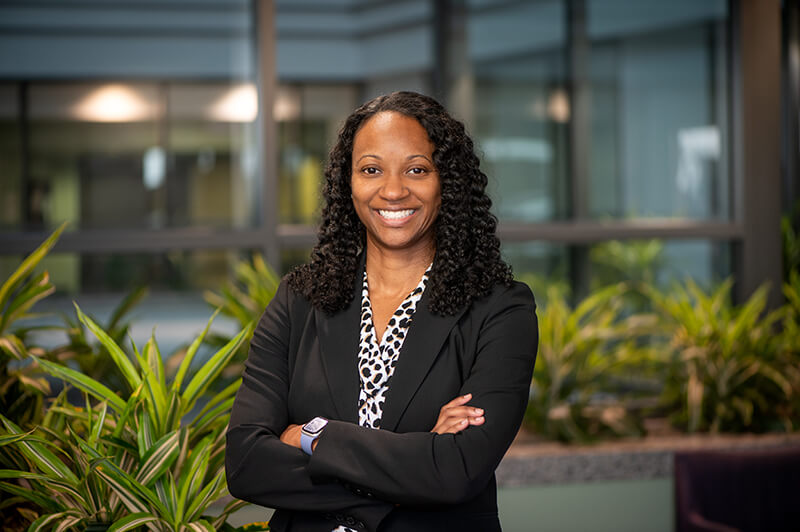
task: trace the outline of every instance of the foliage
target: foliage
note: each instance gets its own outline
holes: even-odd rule
[[[643,282],[653,284],[664,263],[663,250],[663,243],[658,240],[648,240],[646,241],[612,241],[604,242],[593,247],[590,253],[593,277],[593,287],[598,288],[611,285],[621,280],[634,283]]]
[[[261,254],[253,254],[251,261],[243,261],[238,263],[235,269],[235,281],[227,283],[220,292],[206,291],[204,297],[207,303],[219,310],[222,314],[237,320],[242,328],[249,323],[255,323],[274,296],[280,281],[280,277],[265,261]],[[246,357],[249,342],[245,342],[224,373],[229,376],[240,376],[243,371],[243,363]],[[217,347],[227,342],[230,338],[217,334],[210,334],[207,340],[209,344]]]
[[[652,287],[645,287],[643,291],[650,297],[661,316],[663,330],[668,339],[670,352],[668,377],[664,384],[663,396],[665,403],[677,409],[673,419],[676,425],[690,432],[704,431],[717,432],[761,431],[792,428],[795,422],[778,407],[787,404],[798,391],[786,377],[786,371],[791,370],[779,356],[783,335],[777,334],[777,323],[784,309],[765,314],[767,286],[762,286],[739,308],[731,303],[730,292],[732,283],[729,279],[708,295],[690,279],[684,286],[675,286],[669,292],[663,293]]]
[[[52,350],[52,355],[62,361],[69,360],[74,361],[81,373],[101,382],[111,389],[122,389],[125,385],[125,379],[101,342],[94,341],[84,325],[76,316],[74,319],[65,314],[61,316],[69,342]],[[131,324],[127,317],[136,305],[147,295],[148,291],[146,287],[137,287],[125,296],[113,311],[107,323],[101,325],[102,330],[117,344],[122,344],[128,335]],[[94,316],[88,315],[94,322],[98,321]]]
[[[40,366],[50,374],[83,391],[86,397],[84,410],[71,406],[61,395],[49,408],[43,424],[28,433],[5,416],[1,417],[0,445],[14,452],[15,467],[0,471],[0,488],[14,497],[32,502],[38,507],[38,515],[30,530],[65,530],[96,522],[110,523],[113,531],[129,530],[139,526],[156,531],[207,530],[223,527],[228,515],[246,503],[238,501],[231,502],[218,517],[203,515],[209,506],[227,493],[224,475],[224,434],[238,381],[224,389],[201,408],[196,408],[198,401],[218,377],[253,328],[250,324],[198,368],[190,378],[190,367],[213,319],[192,343],[173,378],[167,377],[155,337],[151,337],[141,352],[133,344],[133,356],[129,357],[116,341],[76,306],[78,318],[102,344],[125,380],[126,392],[120,396],[100,382],[64,365],[40,358]]]
[[[27,257],[0,288],[0,370],[0,411],[24,424],[36,423],[40,417],[43,396],[50,391],[48,381],[36,374],[38,367],[27,362],[29,353],[44,354],[43,350],[30,346],[27,336],[34,328],[18,326],[18,321],[35,316],[29,312],[34,304],[50,294],[55,290],[46,271],[34,275],[34,270],[55,244],[66,226],[64,223]]]
[[[230,282],[221,289],[221,295],[211,291],[206,291],[204,295],[205,300],[215,308],[219,308],[222,314],[234,318],[243,326],[258,319],[261,314],[274,296],[281,279],[265,261],[262,255],[254,253],[251,262],[243,261],[237,264],[235,271],[236,282]]]
[[[624,285],[614,285],[595,292],[574,308],[567,303],[564,293],[557,287],[549,287],[547,295],[547,304],[539,309],[540,346],[534,373],[533,385],[526,416],[527,425],[540,435],[565,441],[587,441],[604,435],[633,436],[642,434],[640,423],[632,414],[624,400],[637,394],[638,382],[624,377],[634,368],[648,365],[649,351],[637,343],[637,336],[648,331],[653,324],[653,317],[640,315],[626,317],[622,316]]]

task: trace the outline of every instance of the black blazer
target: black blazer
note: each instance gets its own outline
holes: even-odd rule
[[[510,287],[500,286],[455,316],[432,315],[428,309],[428,290],[423,295],[404,343],[385,400],[380,431],[359,426],[357,415],[359,384],[357,357],[359,340],[361,275],[355,277],[353,302],[343,311],[331,316],[312,307],[309,301],[282,283],[255,330],[242,382],[233,406],[227,437],[226,466],[228,486],[232,496],[277,510],[270,523],[274,531],[328,532],[340,524],[366,531],[499,531],[494,471],[515,436],[526,407],[538,341],[534,299],[527,285],[515,282]],[[484,409],[486,421],[482,426],[470,426],[459,434],[431,434],[441,407],[460,394],[473,393],[470,404]],[[312,457],[278,439],[288,423],[302,424],[319,415],[331,420],[319,439]]]

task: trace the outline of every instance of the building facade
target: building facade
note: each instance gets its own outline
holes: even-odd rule
[[[520,279],[568,283],[578,295],[598,284],[645,273],[661,284],[688,277],[708,285],[734,275],[739,298],[769,280],[777,302],[781,277],[780,215],[792,208],[798,193],[798,2],[771,0],[316,0],[16,1],[0,2],[0,270],[4,275],[50,231],[66,220],[70,226],[48,261],[56,285],[65,293],[120,292],[140,283],[168,292],[217,288],[237,260],[259,250],[280,271],[305,260],[314,241],[324,160],[343,118],[365,99],[394,90],[415,90],[436,96],[465,124],[477,142],[498,218],[504,254]]]

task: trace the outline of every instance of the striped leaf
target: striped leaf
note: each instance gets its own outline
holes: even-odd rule
[[[179,431],[173,431],[163,437],[150,448],[143,458],[143,463],[135,479],[145,486],[149,485],[171,467],[178,455],[180,450],[179,441]]]
[[[79,320],[90,330],[106,349],[113,360],[125,378],[129,385],[131,390],[136,390],[141,383],[142,379],[127,355],[111,337],[99,326],[90,318],[82,312],[77,304],[75,304],[76,312]]]
[[[172,387],[169,392],[167,410],[162,429],[165,432],[178,429],[180,427],[183,415],[183,411],[181,405],[181,401],[179,393]]]
[[[188,504],[200,489],[207,473],[208,467],[211,438],[204,438],[198,446],[193,449],[185,466],[180,479],[178,489],[179,489],[178,502],[176,512],[179,517],[183,518]]]
[[[223,401],[235,395],[241,384],[242,380],[240,377],[220,392],[215,394],[206,404],[195,417],[195,420],[203,416],[207,412]]]
[[[95,447],[98,442],[103,429],[105,425],[105,420],[107,412],[107,402],[102,402],[99,408],[98,417],[91,432],[88,442],[91,446]]]
[[[158,498],[154,492],[140,483],[134,478],[108,459],[93,460],[92,467],[110,486],[119,497],[125,507],[132,512],[146,512],[149,506],[157,511],[161,515],[168,515],[168,511]]]
[[[116,521],[108,528],[107,532],[124,532],[135,529],[146,524],[160,522],[166,525],[167,523],[163,521],[157,516],[150,513],[142,512],[138,512],[136,513],[130,514]]]
[[[32,429],[26,433],[16,434],[0,435],[0,447],[7,445],[12,444],[31,436],[35,429]]]
[[[208,321],[205,327],[198,337],[191,343],[180,365],[172,384],[173,390],[180,392],[184,379],[199,348],[208,332],[213,321],[220,311],[218,308],[212,315]]]
[[[42,368],[50,374],[61,379],[86,392],[101,401],[106,401],[118,412],[123,412],[127,403],[115,394],[107,387],[101,383],[79,372],[65,366],[43,359],[36,359]]]
[[[0,288],[0,309],[4,308],[9,296],[20,282],[25,279],[54,246],[67,224],[67,222],[65,222],[29,255],[25,259]]]
[[[0,331],[4,331],[8,325],[18,320],[26,317],[27,310],[37,302],[55,291],[55,287],[50,282],[48,272],[43,272],[26,282],[20,292],[8,303],[0,317]]]
[[[59,501],[35,490],[26,488],[18,485],[7,482],[0,482],[0,490],[21,497],[34,503],[48,511],[56,512],[63,511],[63,508]]]
[[[193,407],[195,402],[205,391],[211,383],[215,380],[230,361],[235,354],[237,349],[249,335],[253,326],[252,322],[233,338],[207,361],[196,373],[185,389],[182,395],[182,402],[187,411]]]
[[[143,388],[143,383],[130,396],[125,404],[124,408],[117,421],[117,425],[113,433],[113,437],[118,438],[122,435],[123,431],[127,428],[131,428],[128,422],[131,416],[135,415],[136,408],[139,404]]]
[[[78,480],[74,473],[53,453],[42,444],[34,441],[23,440],[17,443],[17,446],[26,458],[30,459],[44,474],[52,474],[59,478],[69,481],[74,485],[78,484]],[[0,414],[0,419],[5,426],[7,431],[14,434],[20,434],[24,432],[11,421]]]
[[[194,430],[202,434],[205,431],[211,428],[215,422],[222,420],[226,425],[230,415],[230,411],[234,402],[235,398],[230,398],[211,411],[206,413],[202,418],[195,422]]]
[[[208,521],[204,520],[198,520],[198,521],[187,523],[186,527],[193,532],[216,532],[216,530]]]
[[[48,488],[57,493],[66,493],[73,499],[76,504],[80,505],[86,510],[91,510],[85,499],[84,494],[67,482],[56,479],[42,474],[15,470],[4,469],[0,471],[0,479],[24,479],[37,481],[44,485]]]
[[[212,526],[218,528],[222,526],[227,520],[230,515],[240,509],[246,507],[251,503],[242,500],[234,499],[226,505],[222,512],[212,521]]]
[[[61,512],[43,515],[34,521],[27,530],[27,532],[38,532],[46,530],[52,525],[61,521],[66,518],[73,517],[77,517],[79,514],[73,510],[69,510]]]
[[[220,469],[214,477],[200,492],[194,499],[187,511],[185,517],[186,521],[193,521],[199,517],[204,509],[205,509],[218,498],[218,491],[222,485],[224,480],[224,469]]]
[[[141,409],[138,418],[138,422],[137,441],[139,453],[139,457],[143,458],[148,451],[153,445],[155,440],[154,433],[154,428],[152,424],[149,412],[145,409]]]
[[[65,516],[59,521],[57,526],[53,530],[53,532],[65,532],[74,528],[78,524],[85,520],[81,517],[75,516]]]

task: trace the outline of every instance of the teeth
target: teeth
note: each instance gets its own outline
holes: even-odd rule
[[[413,209],[409,209],[405,210],[394,211],[388,210],[380,210],[378,211],[381,216],[387,219],[394,220],[401,219],[409,216],[415,212]]]

